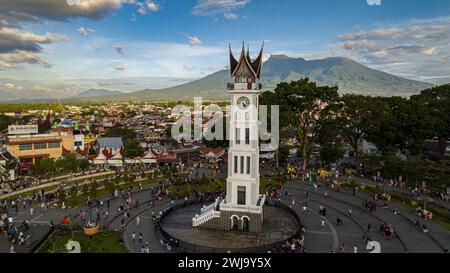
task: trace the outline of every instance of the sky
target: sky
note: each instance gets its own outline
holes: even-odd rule
[[[16,91],[76,93],[88,88],[101,88],[130,92],[144,89],[172,86],[208,75],[227,67],[228,44],[238,53],[243,40],[249,44],[253,53],[257,53],[264,40],[266,56],[277,54],[314,59],[339,56],[348,57],[372,68],[412,79],[427,81],[450,77],[450,1],[445,0],[0,0],[0,90]]]

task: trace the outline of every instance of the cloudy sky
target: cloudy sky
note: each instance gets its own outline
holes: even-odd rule
[[[430,81],[450,76],[450,1],[439,0],[167,0],[0,0],[0,89],[19,90],[28,89],[34,92],[58,92],[62,91],[77,92],[86,88],[106,88],[129,92],[147,88],[158,88],[177,84],[207,75],[224,68],[227,63],[227,47],[230,42],[236,51],[245,39],[256,53],[262,41],[266,41],[267,54],[283,54],[311,59],[333,56],[346,56],[371,67],[408,78]]]

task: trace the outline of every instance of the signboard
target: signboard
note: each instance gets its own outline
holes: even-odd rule
[[[18,135],[37,134],[38,132],[38,125],[9,125],[8,128],[8,134],[11,135]]]

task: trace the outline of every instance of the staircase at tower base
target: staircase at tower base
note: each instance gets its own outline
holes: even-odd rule
[[[224,200],[216,199],[216,202],[208,206],[203,207],[200,215],[195,216],[192,221],[194,228],[202,228],[215,230],[232,231],[230,230],[256,233],[261,232],[264,219],[264,215],[265,195],[261,195],[258,202],[258,206],[240,206],[228,204]]]

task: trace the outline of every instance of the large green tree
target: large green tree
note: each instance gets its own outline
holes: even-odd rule
[[[361,95],[347,94],[342,97],[343,106],[337,119],[340,131],[345,139],[349,142],[353,149],[355,160],[356,166],[359,166],[359,144],[364,135],[364,131],[370,120],[372,116],[368,110],[369,99],[366,97]]]
[[[447,84],[422,91],[420,95],[412,96],[411,101],[416,108],[420,114],[420,119],[417,120],[420,122],[420,131],[426,138],[438,138],[439,142],[439,150],[442,157],[445,152],[445,143],[450,135],[450,84]]]
[[[316,138],[322,126],[323,120],[328,119],[335,118],[340,107],[339,100],[338,87],[319,86],[307,78],[301,80],[288,83],[282,82],[276,88],[274,93],[265,92],[262,96],[261,101],[267,105],[280,105],[280,127],[295,129],[302,151],[302,158],[303,160],[302,169],[306,171],[309,154],[309,146]]]

